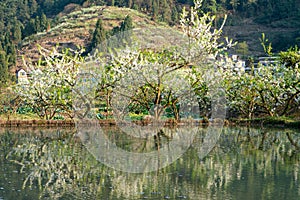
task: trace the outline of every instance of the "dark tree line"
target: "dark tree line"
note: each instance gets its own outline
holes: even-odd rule
[[[9,72],[10,68],[16,64],[16,50],[22,39],[33,34],[40,32],[46,31],[50,28],[51,24],[51,20],[50,19],[63,10],[66,5],[70,3],[77,3],[81,4],[85,1],[81,0],[1,0],[0,3],[0,85],[7,84],[11,77]]]
[[[6,29],[14,33],[14,40],[18,40],[37,32],[44,31],[50,22],[48,18],[54,18],[58,13],[62,11],[66,5],[73,3],[86,6],[93,5],[107,5],[132,8],[149,14],[153,20],[162,21],[172,24],[176,23],[183,6],[189,6],[193,5],[193,0],[17,0],[2,0],[0,3],[0,30],[1,36]],[[275,21],[286,19],[296,19],[300,16],[299,5],[300,7],[300,2],[296,0],[220,0],[203,0],[203,10],[206,12],[211,12],[215,14],[233,13],[241,17],[254,17],[258,23],[271,24]],[[291,23],[284,25],[298,27],[299,23]]]
[[[35,18],[30,19],[28,23],[25,26],[22,32],[22,38],[24,38],[31,35],[36,33],[41,32],[47,31],[50,27],[50,21],[46,16],[44,13],[40,16],[36,16]]]

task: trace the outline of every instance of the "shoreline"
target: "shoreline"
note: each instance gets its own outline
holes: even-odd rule
[[[39,119],[29,120],[25,119],[19,120],[12,119],[10,120],[0,120],[0,127],[4,128],[11,127],[15,128],[18,127],[22,128],[25,127],[75,127],[76,125],[77,124],[75,120],[70,119],[66,120],[47,120]],[[153,122],[150,120],[137,120],[118,122],[118,124],[130,124],[130,121],[131,122],[138,125],[151,125],[155,126],[155,125],[174,126],[182,126],[189,125],[202,126],[206,126],[209,124],[208,123],[202,120],[184,120],[176,121],[172,119],[166,119],[168,120],[156,121],[158,122]],[[100,120],[93,120],[91,121],[87,120],[83,120],[77,123],[79,123],[85,125],[95,124],[96,123],[100,125],[101,126],[116,126],[117,122],[113,119],[102,119]]]
[[[175,126],[185,126],[189,125],[198,126],[207,126],[211,123],[218,124],[221,122],[220,121],[210,122],[203,120],[181,120],[177,121],[173,119],[169,119],[155,122],[147,119],[143,120],[137,120],[118,122],[118,123],[113,119],[103,119],[99,120],[91,120],[93,121],[86,120],[80,121],[80,124],[87,125],[98,123],[101,126],[115,126],[119,124],[128,124],[132,123],[143,126],[149,125],[156,126],[154,125]],[[266,127],[289,128],[295,128],[300,129],[300,120],[294,120],[287,118],[275,118],[265,117],[267,118],[243,119],[234,119],[224,120],[224,126],[243,126]],[[65,127],[63,128],[72,127],[76,127],[77,122],[73,119],[61,120],[54,120],[32,119],[13,119],[9,120],[0,120],[0,128],[7,128],[11,127],[13,128],[34,127],[32,128],[39,127]]]
[[[231,124],[241,126],[245,126],[264,127],[284,128],[293,128],[300,129],[300,119],[296,120],[288,118],[278,117],[265,117],[263,118],[245,119],[235,119],[229,120]]]

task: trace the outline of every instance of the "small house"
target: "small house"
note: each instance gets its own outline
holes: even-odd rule
[[[24,83],[28,83],[28,77],[27,72],[23,69],[22,68],[16,71],[16,77],[17,83],[23,84]]]

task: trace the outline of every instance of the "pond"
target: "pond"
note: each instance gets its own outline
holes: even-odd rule
[[[207,128],[198,128],[189,146],[177,157],[165,166],[160,167],[156,170],[150,170],[143,172],[130,173],[125,171],[120,171],[113,167],[106,164],[101,157],[97,157],[95,152],[99,153],[99,149],[88,147],[86,140],[87,135],[79,135],[75,129],[2,129],[0,135],[0,200],[7,199],[155,199],[294,199],[300,199],[300,130],[239,127],[224,127],[217,141],[205,156],[200,156],[201,145],[205,145],[205,137],[208,133]],[[136,137],[124,134],[116,127],[105,128],[104,135],[119,148],[136,153],[163,152],[165,145],[172,149],[172,140],[177,137],[173,127],[169,132],[164,128],[164,134],[143,138],[136,139]],[[177,148],[183,150],[182,146]],[[139,165],[137,162],[132,165]]]

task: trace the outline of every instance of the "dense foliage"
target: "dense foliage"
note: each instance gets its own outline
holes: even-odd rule
[[[139,71],[148,70],[144,66],[156,65],[152,70],[160,71],[154,82],[150,82],[138,88],[137,92],[131,97],[130,112],[147,114],[155,104],[163,105],[163,109],[167,109],[171,117],[179,118],[178,107],[179,98],[170,89],[162,84],[169,71],[176,71],[171,76],[180,76],[193,83],[193,91],[198,95],[199,105],[205,110],[200,117],[210,116],[209,80],[203,78],[203,70],[214,69],[218,66],[224,79],[223,85],[226,90],[228,103],[228,109],[237,115],[250,118],[263,115],[278,116],[294,114],[299,108],[299,51],[297,47],[280,53],[279,64],[263,66],[259,64],[257,68],[253,68],[249,73],[237,73],[231,70],[232,62],[226,55],[227,48],[220,46],[221,29],[214,29],[214,24],[218,16],[211,13],[223,7],[213,7],[222,2],[214,1],[203,1],[202,7],[191,7],[183,11],[179,22],[184,32],[196,46],[188,46],[190,55],[176,55],[176,49],[155,50],[151,49],[145,50],[134,50],[129,54],[123,57],[114,56],[114,60],[101,62],[107,64],[101,73],[108,75],[100,77],[98,95],[102,102],[98,103],[99,109],[107,113],[110,109],[112,94],[116,87],[116,82],[123,78],[123,74],[134,68]],[[31,79],[31,85],[17,88],[20,95],[33,110],[42,117],[49,119],[61,114],[70,116],[72,104],[71,93],[72,85],[65,81],[72,71],[74,78],[77,72],[68,69],[70,62],[78,62],[79,54],[74,57],[70,54],[64,54],[49,56],[42,54],[42,61],[36,66],[30,65],[32,69],[40,79]],[[26,30],[45,31],[50,24],[47,17],[47,7],[45,3],[41,4],[37,1],[25,1],[26,5],[37,5],[26,18],[13,18],[14,23],[18,23],[22,28],[22,23],[25,23],[24,29],[19,29],[15,26],[8,26],[13,23],[10,18],[4,18],[3,25],[11,27],[10,31],[3,34],[0,47],[0,85],[6,84],[11,80],[8,72],[16,61],[15,49],[18,41],[23,37]],[[115,35],[123,36],[117,43],[128,39],[124,33],[132,28],[132,18],[128,15],[122,23],[111,30],[105,30],[100,19],[97,23],[91,42],[91,49],[97,47],[110,36]],[[132,7],[139,9],[147,4],[147,0],[143,3],[132,1]],[[237,7],[227,5],[227,9],[233,9],[237,12],[241,11],[240,2]],[[56,68],[65,66],[68,72],[63,76],[59,74],[61,69]],[[265,48],[271,50],[268,45],[267,40],[263,37],[261,41]],[[192,54],[199,56],[196,64],[190,60]],[[84,4],[101,4],[105,2],[91,1]],[[241,53],[248,49],[240,44]],[[160,11],[141,10],[155,13],[159,16]],[[127,69],[128,63],[135,63],[131,69]],[[41,74],[35,67],[44,68]],[[123,5],[118,1],[114,1],[114,5]],[[188,2],[179,0],[177,5]],[[31,24],[36,29],[26,28]],[[166,67],[158,69],[154,68],[160,66]],[[206,14],[203,10],[212,12]],[[261,1],[256,1],[258,6]],[[75,1],[72,3],[84,3]],[[7,112],[3,108],[1,112]],[[188,68],[192,70],[181,70]]]
[[[149,114],[153,105],[156,109],[154,112],[155,117],[160,118],[167,107],[172,111],[173,117],[177,119],[180,117],[178,111],[179,103],[187,100],[186,93],[188,87],[195,86],[195,92],[201,94],[203,82],[208,81],[203,77],[219,63],[226,65],[225,61],[228,57],[225,53],[228,47],[232,45],[230,40],[227,44],[220,43],[219,40],[221,36],[222,27],[219,29],[213,29],[214,16],[210,14],[199,13],[199,9],[201,4],[197,2],[196,6],[189,11],[183,10],[180,23],[183,33],[190,42],[186,42],[180,45],[165,49],[157,49],[158,47],[151,49],[146,49],[126,46],[130,44],[130,36],[125,33],[132,27],[131,22],[131,18],[127,16],[121,26],[113,28],[118,30],[118,41],[124,41],[125,51],[118,45],[113,47],[113,52],[109,52],[109,56],[104,52],[95,52],[96,60],[91,64],[84,65],[78,53],[73,57],[66,53],[60,54],[55,50],[51,53],[41,51],[42,55],[42,59],[37,66],[29,63],[27,67],[31,73],[31,77],[27,84],[19,83],[16,88],[21,98],[34,109],[37,114],[42,118],[51,119],[57,114],[62,113],[70,113],[73,104],[82,96],[91,97],[95,96],[90,88],[82,90],[85,86],[90,87],[95,86],[94,79],[96,79],[99,88],[98,92],[104,93],[110,90],[122,99],[114,98],[113,99],[115,106],[121,103],[127,108],[132,108],[131,112],[140,112],[140,109],[144,110]],[[104,36],[104,31],[101,27],[101,20],[99,20],[93,37],[100,43]],[[74,98],[70,94],[73,88],[77,89],[80,94],[78,99]],[[91,71],[90,67],[93,67],[94,72],[90,78],[91,84],[87,85],[87,76]],[[84,81],[80,83],[75,77],[79,78],[82,74]],[[79,67],[84,71],[80,75],[78,71]],[[139,84],[134,84],[135,79]],[[201,95],[197,98],[202,99]],[[183,84],[184,82],[192,84]],[[209,75],[213,76],[213,72]],[[123,100],[125,98],[127,102]]]
[[[300,61],[299,59],[300,53],[297,47],[288,50],[280,52],[279,57],[274,62],[259,62],[257,67],[252,66],[251,71],[237,75],[231,72],[225,72],[224,87],[226,88],[228,104],[231,111],[242,117],[250,118],[268,115],[269,116],[290,116],[297,113],[300,107],[300,71],[298,66]]]

